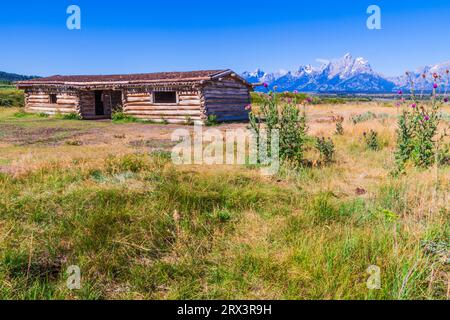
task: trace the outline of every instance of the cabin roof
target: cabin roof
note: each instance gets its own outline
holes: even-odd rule
[[[134,84],[159,83],[194,82],[194,83],[216,79],[224,76],[233,75],[241,81],[250,86],[252,86],[246,81],[238,76],[230,69],[224,69],[222,70],[206,70],[182,72],[165,72],[153,73],[104,75],[56,75],[48,77],[16,82],[17,87],[24,87],[38,85],[78,85],[78,86],[104,83],[105,84]]]

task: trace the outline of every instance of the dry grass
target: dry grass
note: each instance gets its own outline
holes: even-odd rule
[[[257,168],[241,166],[173,166],[164,154],[149,156],[149,151],[170,149],[170,133],[179,126],[74,121],[40,118],[36,116],[17,118],[14,109],[0,110],[0,297],[7,299],[272,299],[448,299],[449,277],[448,253],[450,236],[448,195],[450,180],[449,167],[426,170],[408,169],[407,175],[395,178],[390,175],[394,165],[396,109],[379,104],[366,104],[313,106],[308,110],[310,134],[332,136],[336,146],[336,161],[329,166],[304,168],[296,170],[283,167],[276,177],[262,177]],[[82,290],[70,291],[65,286],[65,269],[72,264],[80,265],[83,277]],[[366,268],[374,264],[381,268],[382,286],[381,290],[368,290]],[[371,129],[379,133],[381,151],[371,151],[365,145],[361,135]],[[351,117],[368,112],[389,115],[354,124]],[[334,136],[335,123],[332,119],[338,115],[344,117],[344,136]],[[59,135],[58,131],[45,129],[60,127],[76,131],[76,135]],[[28,144],[10,132],[21,132],[34,139]],[[311,147],[305,155],[313,162],[317,161],[318,154]],[[245,124],[228,124],[218,129],[241,128]]]

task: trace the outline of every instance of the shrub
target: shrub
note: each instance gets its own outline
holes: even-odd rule
[[[13,104],[13,100],[10,98],[1,98],[0,101],[0,106],[3,107],[12,107]]]
[[[115,122],[137,122],[137,120],[136,118],[126,114],[123,112],[121,111],[117,111],[119,112],[113,112],[112,117],[112,121]]]
[[[378,138],[378,134],[376,131],[372,130],[370,130],[369,133],[364,132],[364,139],[368,148],[371,150],[372,150],[376,151],[380,149],[380,146]]]
[[[376,114],[370,111],[363,113],[358,115],[352,116],[351,120],[352,120],[354,124],[356,124],[374,119],[377,117]]]
[[[298,98],[288,98],[280,108],[278,105],[279,101],[273,91],[268,94],[264,95],[258,112],[250,107],[247,108],[252,109],[249,115],[250,125],[256,134],[257,146],[259,151],[263,141],[267,141],[267,153],[270,158],[271,154],[271,138],[276,129],[279,134],[279,152],[281,160],[294,164],[296,166],[300,165],[303,157],[307,129],[305,108],[302,113],[299,108]],[[261,130],[263,122],[265,125],[265,131]],[[262,136],[262,133],[267,133],[267,138]],[[261,163],[262,159],[259,155],[258,159]]]
[[[206,118],[205,125],[208,126],[216,126],[218,124],[217,117],[216,115],[208,115],[207,120]]]
[[[24,105],[24,96],[23,91],[18,90],[14,89],[0,89],[0,107],[23,107]]]
[[[446,131],[439,137],[438,129],[442,119],[442,114],[439,110],[443,102],[449,101],[447,98],[439,99],[437,95],[438,81],[441,77],[434,73],[434,82],[431,103],[425,103],[415,97],[413,82],[411,79],[412,92],[411,97],[411,101],[407,102],[403,97],[403,92],[399,92],[401,99],[396,106],[403,106],[403,111],[398,121],[397,138],[396,162],[398,171],[402,171],[406,162],[411,160],[415,166],[426,168],[432,165],[436,159],[440,162],[441,145],[447,135]],[[446,83],[449,84],[449,74],[447,71],[447,78]]]
[[[343,126],[344,118],[341,116],[340,116],[337,121],[336,124],[336,129],[335,134],[338,135],[342,135],[344,134],[344,130]]]
[[[320,161],[323,163],[327,164],[332,162],[334,158],[335,152],[335,147],[333,142],[331,138],[326,139],[323,137],[320,138],[318,138],[317,137],[315,146],[318,151],[319,151],[320,157]]]
[[[185,124],[188,125],[193,125],[194,123],[191,117],[190,116],[186,116],[185,119]]]
[[[74,112],[70,112],[72,113],[63,114],[58,117],[60,117],[64,120],[81,120],[82,118],[80,114]]]
[[[29,114],[23,111],[20,111],[16,113],[15,112],[14,117],[19,118],[24,118],[28,116],[29,116]]]

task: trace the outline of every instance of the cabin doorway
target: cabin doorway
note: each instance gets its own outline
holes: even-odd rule
[[[101,116],[105,115],[105,111],[103,99],[103,91],[95,91],[95,115],[97,116]]]

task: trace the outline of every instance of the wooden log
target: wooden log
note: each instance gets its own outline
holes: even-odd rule
[[[127,109],[126,113],[131,115],[135,114],[144,115],[165,115],[169,116],[170,115],[191,116],[195,116],[200,114],[200,111],[194,110],[174,110],[176,111],[168,110],[158,110],[154,111],[146,110],[131,110]]]
[[[186,105],[200,105],[201,101],[198,99],[196,100],[180,100],[178,104],[179,105],[181,106]]]
[[[45,112],[49,111],[52,112],[56,112],[67,113],[76,112],[76,109],[74,108],[54,108],[36,107],[29,107],[26,109],[38,112]]]
[[[128,100],[130,102],[152,102],[152,100],[150,96],[145,96],[147,97],[128,97],[127,101]]]
[[[77,106],[70,104],[57,104],[43,103],[37,104],[33,103],[29,103],[28,106],[33,107],[38,107],[55,108],[73,108]]]
[[[177,106],[169,107],[165,106],[143,105],[136,106],[132,105],[127,105],[122,109],[127,110],[171,110],[175,111],[178,110],[200,110],[200,106]]]

